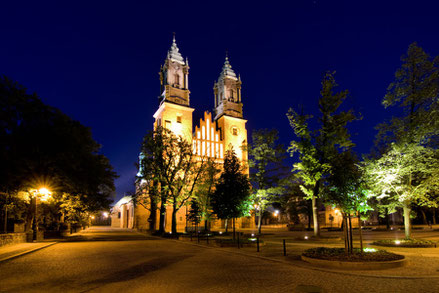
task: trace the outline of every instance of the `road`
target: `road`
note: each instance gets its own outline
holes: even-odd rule
[[[0,292],[167,292],[439,292],[439,278],[417,279],[366,277],[320,271],[272,261],[216,248],[203,247],[191,244],[145,236],[125,230],[92,229],[73,242],[63,242],[18,258],[0,264]]]

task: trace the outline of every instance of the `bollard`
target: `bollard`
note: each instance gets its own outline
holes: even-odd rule
[[[240,247],[239,234],[238,232],[237,237],[238,250]]]
[[[209,243],[209,234],[206,234],[206,241],[208,245]]]
[[[257,237],[257,252],[259,252],[259,237]]]
[[[284,238],[283,241],[283,255],[286,256],[286,242]]]

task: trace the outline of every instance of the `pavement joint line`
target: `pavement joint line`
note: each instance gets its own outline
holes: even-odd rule
[[[36,251],[49,247],[58,243],[60,242],[51,242],[51,243],[27,250],[5,257],[0,259],[0,263],[16,258],[17,258],[24,255],[29,254]]]
[[[313,270],[318,271],[335,274],[339,275],[340,274],[351,276],[360,277],[374,278],[383,279],[439,279],[439,276],[430,275],[410,276],[382,275],[360,274],[352,273],[341,270],[333,270],[321,268],[307,266],[301,265],[287,261],[278,259],[271,258],[263,256],[250,254],[242,252],[237,251],[225,250],[217,247],[211,246],[205,246],[205,245],[172,239],[160,238],[166,240],[171,240],[175,242],[201,247],[207,249],[209,248],[228,253],[233,254],[237,254],[250,257],[257,258],[269,261],[274,262],[280,263],[292,266],[307,270]]]

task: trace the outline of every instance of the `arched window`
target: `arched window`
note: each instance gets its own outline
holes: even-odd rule
[[[179,86],[180,84],[180,78],[178,74],[175,74],[174,77],[174,84],[175,86]]]

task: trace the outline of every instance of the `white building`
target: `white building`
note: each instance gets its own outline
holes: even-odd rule
[[[131,196],[125,196],[117,202],[113,207],[111,211],[111,227],[116,228],[128,228],[132,229],[134,226],[134,204]]]

